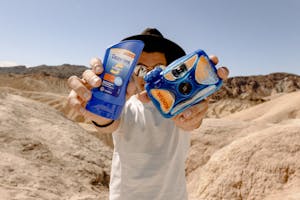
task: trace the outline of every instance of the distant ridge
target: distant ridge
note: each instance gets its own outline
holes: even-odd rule
[[[217,100],[223,98],[234,98],[245,99],[254,101],[261,100],[266,97],[279,93],[287,93],[296,91],[300,89],[300,76],[295,74],[283,73],[273,73],[266,75],[244,76],[233,77],[224,82],[224,84],[221,90],[212,97]]]
[[[300,89],[300,76],[295,74],[283,73],[273,73],[266,75],[242,76],[232,77],[225,81],[223,86],[219,92],[212,96],[212,101],[217,101],[221,99],[229,99],[236,98],[244,100],[257,101],[264,101],[266,97],[271,96],[278,93],[287,93],[296,91]],[[16,74],[23,75],[33,75],[35,79],[41,75],[43,77],[50,77],[55,78],[66,79],[73,75],[81,77],[83,71],[89,68],[87,66],[79,65],[63,64],[55,66],[42,65],[28,68],[25,66],[4,67],[0,67],[0,74],[7,75],[12,75]]]
[[[0,74],[41,74],[47,76],[51,76],[59,78],[67,78],[73,75],[81,76],[82,72],[87,69],[87,67],[82,65],[63,64],[63,65],[54,66],[42,65],[34,67],[27,68],[26,66],[20,65],[22,66],[6,67],[0,67]]]

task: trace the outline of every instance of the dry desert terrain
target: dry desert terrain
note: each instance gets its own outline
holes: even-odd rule
[[[200,128],[191,133],[192,137],[190,150],[186,165],[187,186],[190,200],[300,200],[300,76],[282,73],[276,73],[268,75],[260,76],[234,77],[225,82],[223,88],[211,98],[209,111]],[[98,133],[90,123],[75,113],[66,106],[66,100],[69,90],[66,84],[67,78],[73,74],[80,76],[85,66],[61,65],[63,66],[40,66],[32,68],[22,66],[0,69],[0,199],[7,200],[34,200],[38,199],[49,200],[101,200],[108,199],[108,188],[110,172],[111,155],[113,146],[110,135]]]

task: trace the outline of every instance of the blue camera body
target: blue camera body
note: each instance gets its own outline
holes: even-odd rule
[[[156,68],[149,72],[147,74],[144,78],[146,83],[145,87],[149,97],[160,112],[165,118],[170,118],[180,113],[191,106],[196,104],[221,88],[222,84],[222,80],[217,76],[215,65],[210,60],[206,53],[202,50],[197,50],[197,51],[182,57],[173,62],[164,69],[160,68]]]

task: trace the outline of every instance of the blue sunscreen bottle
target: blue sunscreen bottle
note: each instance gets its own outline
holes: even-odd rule
[[[92,89],[92,95],[91,100],[87,103],[86,108],[88,111],[106,118],[114,119],[114,120],[118,119],[121,113],[126,100],[126,92],[128,83],[144,46],[144,42],[137,40],[127,40],[119,43],[108,48],[106,51],[103,62],[104,71],[100,76],[102,83],[100,87]]]

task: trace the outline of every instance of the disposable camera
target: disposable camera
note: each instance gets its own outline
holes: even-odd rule
[[[222,80],[217,76],[215,65],[211,62],[206,53],[202,50],[197,50],[197,51],[182,57],[176,60],[166,67],[165,69],[158,67],[147,73],[144,79],[146,83],[145,86],[148,95],[156,107],[165,118],[170,118],[180,113],[186,109],[198,103],[218,90],[219,90],[222,85]]]

